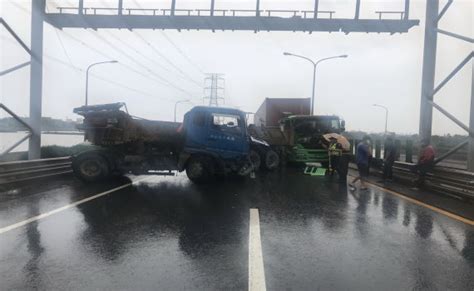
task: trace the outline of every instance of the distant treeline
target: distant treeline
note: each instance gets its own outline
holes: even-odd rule
[[[77,122],[70,120],[66,120],[55,119],[48,117],[42,117],[42,125],[41,127],[43,131],[77,131],[77,126],[76,128]],[[0,132],[9,132],[22,131],[26,130],[24,126],[12,117],[8,117],[4,118],[0,118]],[[29,123],[29,118],[22,118],[27,123]]]

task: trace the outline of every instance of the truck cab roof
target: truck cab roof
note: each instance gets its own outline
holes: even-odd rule
[[[204,111],[223,114],[229,114],[242,116],[243,114],[245,117],[245,113],[242,111],[237,109],[231,108],[221,107],[201,106],[195,106],[189,111]]]
[[[287,119],[294,120],[301,120],[308,119],[306,120],[323,119],[338,119],[341,117],[334,115],[292,115],[282,119],[283,120]]]

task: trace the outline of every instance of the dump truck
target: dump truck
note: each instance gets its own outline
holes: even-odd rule
[[[246,121],[244,112],[236,109],[199,106],[193,108],[185,114],[183,123],[147,120],[130,115],[124,103],[115,103],[102,105],[84,106],[74,109],[74,113],[83,116],[84,120],[79,129],[84,131],[86,139],[96,148],[73,156],[72,164],[75,175],[83,181],[90,182],[98,181],[116,175],[123,175],[129,173],[137,175],[150,174],[170,174],[174,171],[185,171],[190,180],[197,183],[206,182],[217,176],[232,175],[247,175],[254,171],[256,167],[250,159],[250,150],[264,152],[271,149],[266,142],[248,136]]]
[[[309,115],[311,100],[308,98],[301,99],[283,98],[266,98],[255,114],[254,119],[254,124],[249,126],[249,132],[253,137],[266,141],[279,156],[280,160],[297,163],[310,163],[319,162],[326,166],[329,162],[329,157],[326,143],[322,136],[329,133],[342,133],[345,129],[345,122],[340,117],[333,115],[317,115],[313,116]]]

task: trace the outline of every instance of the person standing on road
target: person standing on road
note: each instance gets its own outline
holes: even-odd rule
[[[433,169],[434,165],[435,157],[435,153],[434,148],[430,145],[430,141],[428,139],[424,139],[421,143],[421,149],[416,169],[418,173],[418,178],[415,182],[418,187],[424,186],[426,173]]]
[[[328,151],[329,155],[330,169],[329,169],[331,177],[337,170],[339,164],[339,160],[342,153],[342,151],[340,148],[340,144],[338,143],[336,138],[331,138]]]
[[[384,152],[385,157],[384,158],[383,176],[383,180],[385,181],[389,179],[390,181],[393,177],[393,165],[397,158],[397,151],[393,137],[389,136],[386,140]]]
[[[369,155],[368,158],[367,176],[367,178],[370,174],[370,169],[372,165],[373,159],[373,155],[372,157],[373,151],[373,144],[372,139],[371,137],[367,135],[366,138],[367,138],[368,150]]]
[[[351,153],[342,149],[341,151],[341,155],[339,158],[339,160],[337,170],[339,178],[339,180],[341,183],[345,183],[347,181],[347,177],[350,159],[351,157]]]
[[[370,147],[370,136],[364,136],[362,142],[358,144],[357,148],[356,157],[356,163],[358,168],[359,174],[349,185],[352,191],[356,190],[355,183],[360,180],[361,186],[360,190],[367,190],[367,187],[365,181],[369,174],[369,160],[371,156]]]

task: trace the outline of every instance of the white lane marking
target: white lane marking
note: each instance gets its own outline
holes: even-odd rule
[[[128,187],[149,178],[150,177],[146,177],[118,187],[112,189],[95,195],[75,202],[53,210],[36,216],[30,218],[14,224],[1,228],[0,229],[0,234],[2,234],[30,223],[50,216],[63,211],[87,202],[109,194],[120,190]]]
[[[262,251],[261,240],[259,217],[259,213],[258,209],[253,209],[253,207],[250,211],[249,236],[249,291],[266,291],[266,285]]]

